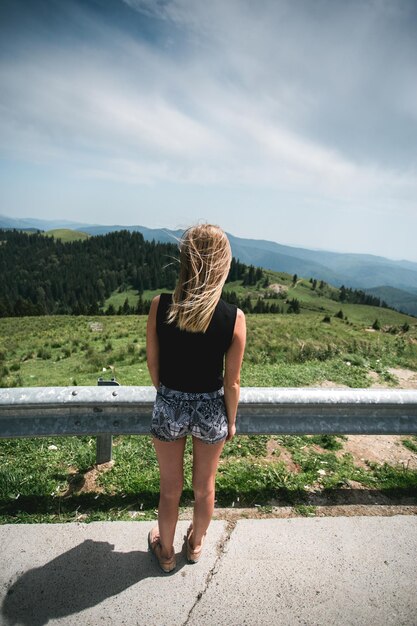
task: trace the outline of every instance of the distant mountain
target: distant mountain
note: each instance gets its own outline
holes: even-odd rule
[[[313,250],[283,245],[272,241],[239,238],[228,233],[234,257],[246,264],[251,264],[273,270],[326,281],[338,287],[342,285],[365,290],[376,295],[376,290],[386,293],[387,297],[380,296],[390,305],[408,312],[415,311],[417,307],[417,263],[405,260],[395,261],[382,257],[373,255],[341,253]],[[14,228],[21,229],[36,228],[42,230],[61,228],[80,230],[91,235],[100,235],[120,230],[136,231],[142,233],[145,239],[173,243],[183,234],[181,230],[172,231],[168,229],[152,229],[137,225],[94,225],[62,220],[16,219],[0,216],[0,228]]]
[[[415,294],[392,287],[388,286],[383,286],[379,287],[367,289],[367,293],[375,296],[386,302],[390,306],[400,311],[417,317],[417,294]]]
[[[163,243],[173,243],[181,237],[183,230],[172,231],[167,229],[152,229],[137,225],[94,225],[64,220],[45,220],[32,218],[16,219],[0,215],[0,229],[19,229],[23,230],[34,229],[44,231],[48,231],[56,229],[64,229],[77,230],[92,235],[103,235],[111,232],[115,232],[125,230],[132,232],[141,232],[146,240],[154,240]]]
[[[123,230],[127,230],[131,232],[138,232],[142,233],[145,239],[149,241],[155,240],[161,243],[176,243],[181,236],[183,231],[181,230],[173,231],[166,229],[152,229],[137,225],[127,226],[116,225],[108,226],[101,226],[94,225],[90,226],[83,226],[83,231],[91,235],[100,235]]]
[[[417,263],[406,261],[393,261],[383,257],[361,254],[338,253],[305,249],[287,246],[269,241],[260,240],[242,239],[229,235],[234,255],[247,264],[250,256],[257,265],[274,270],[295,273],[301,276],[318,278],[339,286],[343,284],[358,288],[366,289],[386,284],[391,284],[404,290],[417,289]]]
[[[0,215],[0,228],[4,229],[39,230],[49,230],[63,228],[76,230],[82,228],[85,224],[60,219],[54,220],[45,220],[33,218],[11,218]]]

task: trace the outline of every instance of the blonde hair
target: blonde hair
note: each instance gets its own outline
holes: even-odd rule
[[[205,332],[209,325],[216,306],[221,296],[223,286],[229,273],[232,255],[229,241],[223,230],[218,226],[207,224],[203,224],[190,227],[184,233],[179,243],[180,257],[180,275],[173,296],[167,319],[168,323],[176,323],[179,328],[190,332]]]

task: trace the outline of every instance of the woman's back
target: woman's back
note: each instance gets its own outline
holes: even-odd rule
[[[176,324],[167,323],[168,312],[172,302],[172,295],[164,293],[160,297],[157,314],[157,331],[159,342],[159,353],[160,381],[167,387],[181,391],[190,392],[210,392],[221,388],[223,384],[223,376],[224,356],[232,341],[238,307],[227,303],[220,299],[215,308],[210,324],[205,332],[191,332],[180,330]]]

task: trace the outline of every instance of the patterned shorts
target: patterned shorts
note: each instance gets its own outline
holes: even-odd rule
[[[217,443],[225,439],[228,433],[228,423],[224,399],[222,390],[204,393],[191,393],[172,390],[161,384],[158,389],[152,415],[151,432],[154,437],[165,442],[171,442],[190,434],[209,444]]]

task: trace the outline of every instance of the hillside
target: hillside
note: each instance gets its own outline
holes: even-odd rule
[[[64,242],[81,241],[89,238],[90,235],[84,232],[76,230],[69,229],[65,229],[61,228],[62,229],[54,229],[41,233],[45,236],[52,237],[56,239],[59,239]]]
[[[417,317],[417,298],[415,294],[393,287],[385,286],[368,289],[367,292],[375,296],[384,300],[389,305],[394,307],[403,312]]]
[[[417,305],[417,263],[405,260],[397,261],[375,255],[340,253],[307,249],[285,245],[270,241],[240,238],[228,233],[231,243],[233,255],[242,262],[277,271],[281,271],[326,281],[339,287],[343,285],[358,289],[372,289],[387,285],[407,292],[407,312],[412,312]],[[0,228],[37,228],[44,230],[61,227],[81,230],[91,235],[102,235],[120,230],[127,230],[131,232],[140,232],[147,241],[175,243],[182,232],[165,229],[152,229],[137,225],[95,225],[59,220],[16,219],[0,216]],[[389,304],[400,309],[404,300],[403,294],[399,294],[398,301],[392,291]]]
[[[368,297],[364,292],[352,291],[351,299],[356,299],[362,296],[368,304],[360,304],[348,301],[340,302],[340,290],[326,283],[314,285],[310,280],[298,278],[295,285],[291,274],[264,270],[262,279],[251,285],[244,285],[242,280],[230,280],[225,285],[223,295],[225,299],[235,303],[247,313],[263,314],[266,307],[275,307],[272,312],[279,316],[283,315],[295,318],[316,316],[319,322],[325,324],[335,324],[337,320],[343,319],[346,324],[358,324],[372,333],[372,326],[377,319],[384,332],[402,332],[401,327],[408,325],[417,330],[417,319],[392,309],[372,304],[372,296]],[[131,313],[137,309],[139,301],[149,302],[161,290],[145,290],[141,295],[129,285],[125,289],[116,289],[105,302],[103,308],[107,309],[110,305],[122,313],[128,302]],[[292,304],[295,300],[300,307],[297,313],[292,312]],[[375,298],[375,302],[379,302],[379,298]],[[264,286],[266,281],[269,286]]]
[[[300,307],[298,316],[308,316],[312,314],[319,314],[321,323],[325,318],[330,317],[330,325],[334,317],[341,312],[346,323],[350,322],[359,324],[365,327],[371,327],[376,319],[385,327],[409,324],[417,328],[417,319],[392,309],[371,304],[371,299],[366,305],[348,301],[340,302],[340,289],[326,283],[318,283],[314,289],[314,282],[304,278],[298,278],[295,284],[291,275],[281,272],[265,271],[269,282],[268,287],[263,287],[260,281],[256,286],[244,287],[240,281],[226,283],[225,292],[235,291],[242,298],[250,297],[254,307],[260,298],[268,303],[275,302],[279,303],[282,313],[287,314],[291,313],[291,302],[295,300],[299,302]],[[355,295],[363,293],[354,291],[351,299],[355,299]]]
[[[152,295],[162,290],[172,290],[176,281],[178,267],[176,261],[177,245],[145,241],[143,235],[137,232],[119,231],[99,236],[82,235],[69,229],[41,233],[30,234],[19,231],[1,231],[0,262],[0,317],[51,314],[96,314],[102,312],[109,314],[147,313]],[[266,270],[242,263],[234,258],[225,288],[225,298],[236,304],[247,313],[297,314],[312,311],[334,316],[342,306],[346,310],[355,305],[367,305],[382,310],[380,298],[366,294],[362,291],[343,287],[339,289],[322,280]],[[373,311],[374,317],[392,318],[385,308],[379,316]],[[344,318],[346,312],[339,313]]]
[[[42,234],[46,237],[52,237],[55,239],[59,239],[66,242],[71,241],[84,241],[89,238],[89,235],[78,230],[73,230],[70,228],[53,228],[52,230],[48,230]]]
[[[116,375],[122,384],[150,384],[145,359],[146,302],[162,290],[172,290],[176,276],[172,268],[165,274],[167,251],[176,251],[173,245],[146,242],[139,233],[120,232],[67,243],[43,236],[9,232],[6,237],[26,243],[20,258],[26,265],[8,264],[19,271],[17,281],[0,272],[0,311],[2,289],[20,286],[27,290],[26,308],[31,293],[35,299],[30,320],[24,307],[17,311],[17,317],[0,318],[0,386],[94,385],[99,377]],[[245,266],[234,261],[230,281],[225,284],[224,297],[245,309],[248,322],[248,338],[241,384],[253,386],[300,386],[331,383],[359,387],[396,382],[392,368],[417,369],[417,319],[374,304],[380,300],[361,291],[342,290],[326,283],[285,273]],[[49,305],[48,294],[58,294],[63,293],[59,313],[87,308],[87,315],[37,315],[35,311],[43,305],[45,314]],[[5,268],[1,255],[8,246],[0,245],[0,268]],[[135,262],[141,251],[143,275]],[[274,307],[275,314],[263,314],[265,307]],[[39,245],[40,256],[33,255],[34,242]],[[35,283],[28,283],[28,276],[37,278]],[[77,264],[72,265],[70,251]],[[100,308],[108,314],[98,315]]]
[[[339,286],[344,285],[359,289],[363,289],[372,294],[376,295],[393,307],[413,315],[417,315],[417,264],[409,261],[396,261],[371,255],[357,254],[346,254],[306,249],[282,245],[272,241],[245,239],[229,234],[233,255],[243,263],[298,275],[312,277]],[[171,231],[167,229],[152,229],[137,225],[130,226],[112,225],[89,225],[66,221],[51,221],[27,219],[17,220],[0,216],[0,227],[9,228],[25,228],[54,229],[47,232],[60,232],[55,228],[60,224],[67,230],[77,230],[92,236],[125,230],[141,233],[146,241],[157,241],[163,243],[176,243],[182,231]],[[67,240],[71,241],[75,235],[69,235]]]
[[[417,289],[417,263],[390,260],[382,257],[360,254],[346,254],[302,249],[285,246],[270,241],[242,239],[229,235],[234,255],[245,263],[251,262],[269,269],[288,272],[320,279],[338,286],[344,284],[356,288],[367,289],[386,284],[392,285],[407,291]]]
[[[145,241],[141,234],[123,231],[102,236],[68,241],[39,233],[29,234],[18,231],[0,231],[0,317],[60,314],[90,314],[99,313],[105,299],[113,292],[129,284],[140,294],[145,289],[171,288],[175,285],[176,271],[169,262],[177,254],[176,246]]]
[[[170,243],[147,242],[139,232],[119,231],[105,235],[80,238],[73,230],[53,231],[53,236],[43,233],[30,234],[14,230],[2,230],[0,234],[0,317],[16,317],[61,314],[111,314],[147,313],[151,302],[142,295],[149,290],[173,290],[178,276],[177,246]],[[233,258],[230,270],[230,280],[242,280],[245,285],[253,285],[265,276],[260,268],[248,267]],[[130,290],[135,299],[134,311],[124,295],[125,290]],[[114,303],[111,298],[123,298],[120,302]],[[264,305],[262,312],[269,312]]]

